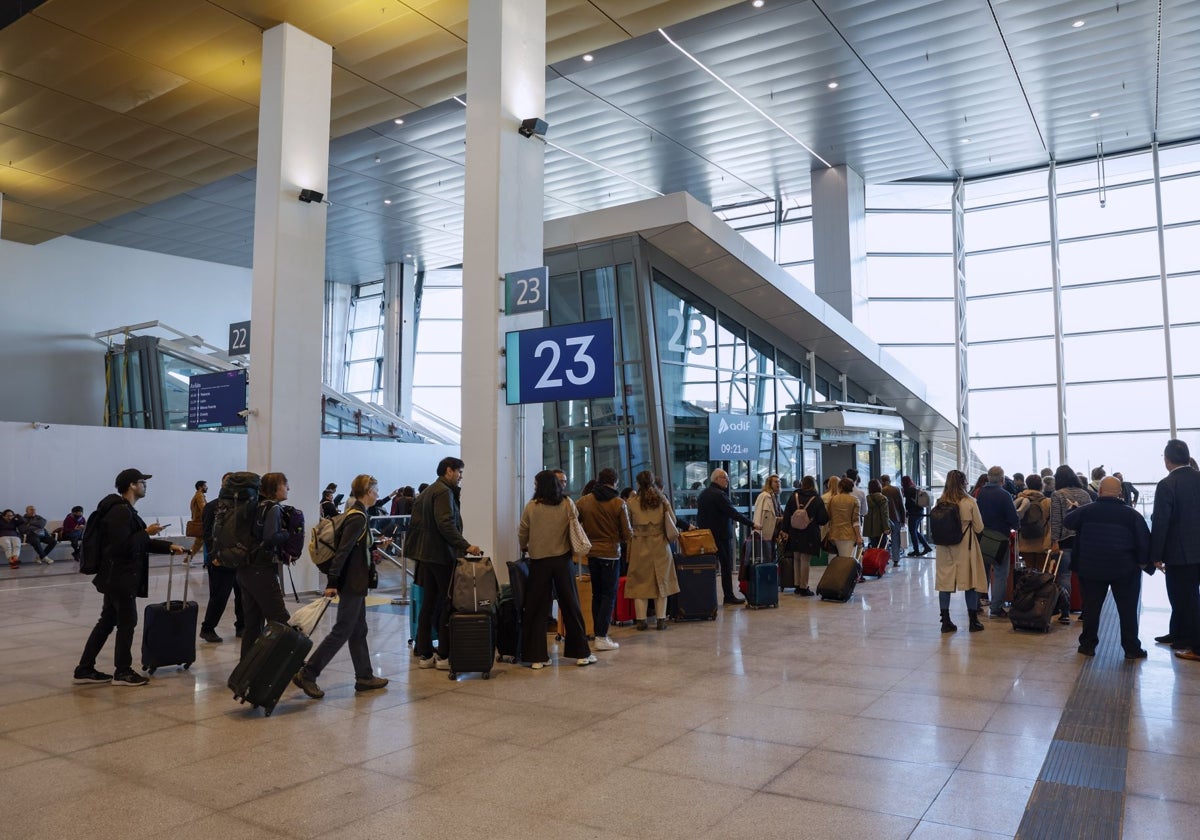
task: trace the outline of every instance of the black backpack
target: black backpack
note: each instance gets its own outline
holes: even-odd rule
[[[936,545],[958,545],[964,537],[964,532],[958,504],[954,502],[944,501],[939,501],[929,513],[929,521],[930,539]]]
[[[255,535],[256,517],[261,479],[258,474],[250,472],[238,472],[232,474],[221,487],[214,518],[213,537],[214,556],[220,566],[229,569],[235,569],[246,564],[261,541],[261,537]]]
[[[1041,501],[1031,501],[1022,513],[1019,528],[1020,538],[1031,540],[1044,539],[1047,525],[1043,508]]]
[[[81,541],[79,566],[78,571],[83,574],[94,575],[99,573],[101,564],[103,544],[103,518],[101,510],[97,508],[86,520],[84,531]]]

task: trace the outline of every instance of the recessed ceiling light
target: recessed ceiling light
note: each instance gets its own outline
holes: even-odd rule
[[[968,144],[971,142],[971,138],[967,137],[968,138],[962,138],[960,142],[962,144]]]
[[[591,62],[594,60],[594,56],[590,54],[586,54],[582,56],[583,61],[587,62]]]
[[[403,118],[396,118],[392,121],[397,125],[402,125],[404,122]]]
[[[1089,117],[1093,119],[1094,119],[1098,118],[1101,114],[1101,112],[1097,111],[1095,111],[1090,113]]]
[[[405,259],[412,258],[412,254],[410,253],[405,254]]]
[[[377,163],[381,163],[381,158],[380,156],[376,156],[374,159],[374,162]]]
[[[386,205],[390,205],[392,203],[392,199],[384,199],[383,203]]]
[[[832,81],[827,84],[828,88],[832,90],[839,88],[839,83],[836,81]]]
[[[764,4],[764,0],[753,0],[752,5],[755,8],[761,8]]]
[[[1076,28],[1077,29],[1083,27],[1085,24],[1085,20],[1081,19],[1077,19],[1071,24],[1072,28]]]

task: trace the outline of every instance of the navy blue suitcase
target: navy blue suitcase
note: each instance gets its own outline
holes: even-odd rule
[[[779,604],[779,567],[777,563],[770,563],[762,562],[750,566],[748,570],[749,585],[746,594],[746,607],[750,609],[771,608],[777,608]]]
[[[668,598],[668,613],[675,621],[698,620],[715,620],[718,612],[716,585],[719,562],[716,554],[685,556],[675,554],[674,560],[680,592]]]
[[[141,654],[142,669],[152,674],[160,667],[176,665],[186,670],[196,659],[196,646],[198,611],[197,601],[187,601],[189,576],[185,565],[183,600],[171,600],[173,577],[174,555],[171,555],[166,602],[148,604],[144,609]]]

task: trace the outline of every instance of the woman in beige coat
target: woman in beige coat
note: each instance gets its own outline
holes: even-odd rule
[[[632,528],[632,536],[629,547],[629,562],[625,588],[625,597],[634,599],[637,630],[647,630],[648,599],[654,598],[658,630],[665,630],[667,597],[680,591],[669,544],[679,538],[674,515],[669,504],[655,486],[653,474],[644,470],[636,476],[637,494],[629,499],[628,507]]]
[[[951,592],[964,590],[969,619],[969,632],[983,631],[984,626],[978,619],[979,592],[988,592],[988,583],[978,538],[984,527],[977,504],[967,491],[965,474],[953,469],[947,475],[944,491],[937,503],[949,502],[958,504],[960,518],[965,533],[958,545],[936,545],[936,573],[935,582],[939,595],[941,615],[941,631],[945,634],[959,629],[950,620],[949,610]]]

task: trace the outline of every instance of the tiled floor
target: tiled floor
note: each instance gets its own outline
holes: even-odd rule
[[[473,675],[452,684],[443,672],[416,670],[408,653],[406,616],[384,609],[369,614],[377,671],[393,680],[387,691],[356,696],[345,652],[323,674],[324,701],[311,701],[291,689],[270,719],[232,702],[224,683],[237,655],[236,644],[202,645],[191,671],[160,670],[147,688],[72,687],[71,673],[100,599],[84,578],[23,572],[0,580],[0,783],[5,791],[3,836],[18,838],[301,838],[775,838],[988,838],[1013,836],[1083,659],[1075,654],[1076,631],[1057,627],[1049,636],[1014,634],[1005,622],[989,621],[984,633],[967,634],[961,594],[952,607],[962,629],[952,636],[939,634],[930,558],[862,584],[852,602],[841,606],[785,594],[777,611],[724,610],[716,623],[673,625],[665,632],[613,631],[623,646],[588,669],[567,665],[538,672],[502,664],[486,682]],[[1149,643],[1167,624],[1161,576],[1147,581],[1141,634],[1152,655],[1140,664],[1130,729],[1125,837],[1191,838],[1200,817],[1200,669]],[[163,598],[166,576],[154,571],[153,594]],[[99,664],[111,666],[111,646]]]

